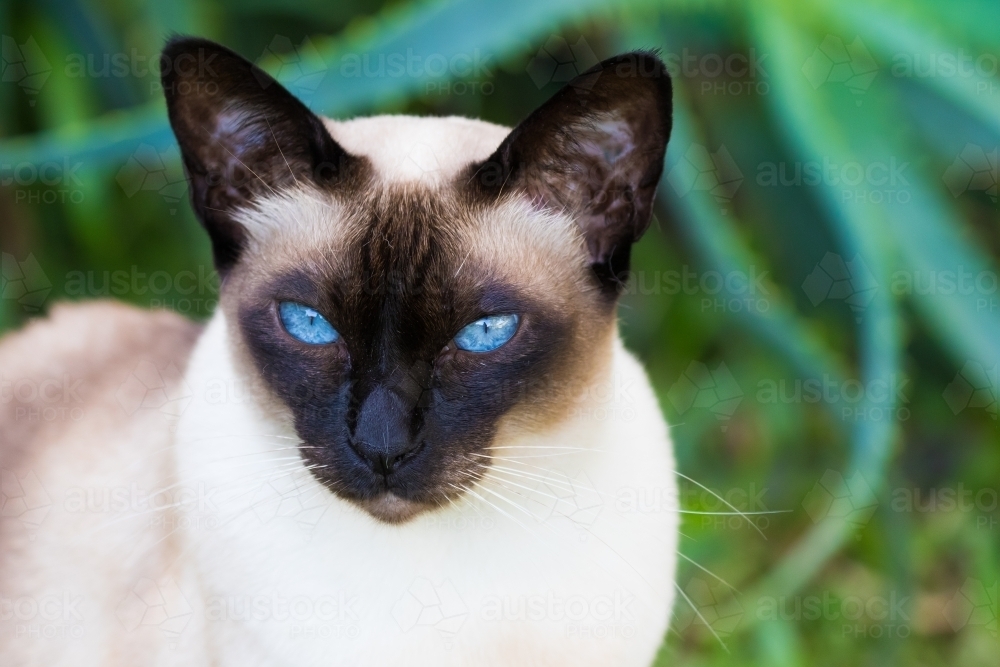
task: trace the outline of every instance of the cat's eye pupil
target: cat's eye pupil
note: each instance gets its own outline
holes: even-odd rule
[[[519,316],[515,314],[508,314],[483,317],[467,325],[457,333],[453,341],[459,349],[472,352],[490,352],[504,345],[513,337],[517,330],[519,322]]]
[[[314,309],[299,303],[286,301],[279,304],[279,314],[285,330],[294,338],[307,344],[318,345],[330,344],[339,340],[340,335],[337,331],[319,312]]]

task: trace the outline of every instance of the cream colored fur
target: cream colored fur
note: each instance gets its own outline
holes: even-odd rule
[[[236,332],[220,308],[188,357],[184,326],[168,316],[88,309],[26,331],[0,345],[0,362],[6,375],[41,378],[70,366],[98,375],[113,366],[88,396],[86,419],[27,430],[2,425],[5,517],[0,528],[0,665],[125,667],[173,665],[227,667],[398,666],[649,665],[665,635],[673,599],[677,521],[674,467],[667,429],[644,371],[613,334],[594,352],[592,382],[578,388],[570,415],[532,431],[503,422],[492,445],[495,471],[457,501],[399,526],[385,525],[320,486],[299,460],[290,414],[244,373]],[[386,180],[435,184],[493,150],[508,130],[476,121],[389,117],[330,124],[332,133],[349,151],[367,155]],[[127,412],[120,392],[135,365],[146,357],[159,369],[167,401]],[[158,509],[134,500],[107,510],[78,508],[79,489],[133,489],[138,499],[158,498]],[[144,326],[145,333],[112,355],[94,355],[87,346],[102,340],[101,317],[109,328]],[[172,348],[188,369],[182,382],[165,371],[172,355],[148,352],[143,346]],[[637,512],[634,496],[661,498],[657,512]],[[45,515],[14,512],[48,497]],[[169,325],[179,332],[165,344],[157,331]],[[22,357],[45,334],[33,361]],[[255,242],[265,244],[265,222],[260,222]],[[84,345],[69,344],[83,333]]]
[[[406,116],[378,116],[344,121],[326,121],[332,137],[350,153],[368,156],[380,178],[392,182],[418,182],[425,184],[441,184],[470,162],[485,159],[497,148],[509,132],[509,128],[482,121],[457,117],[433,118]]]

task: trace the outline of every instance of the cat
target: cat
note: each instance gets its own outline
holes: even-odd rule
[[[677,534],[675,473],[668,430],[645,372],[619,340],[615,307],[628,273],[630,248],[648,226],[671,127],[671,82],[655,53],[631,52],[606,60],[574,79],[512,130],[475,119],[379,116],[337,122],[318,117],[269,76],[227,48],[206,40],[176,36],[164,48],[162,81],[170,120],[189,180],[191,203],[208,234],[221,283],[219,307],[204,327],[165,311],[147,312],[110,302],[61,306],[0,343],[0,453],[4,493],[0,543],[0,664],[50,667],[400,665],[651,665],[666,634],[673,600]],[[635,502],[655,493],[655,507]]]

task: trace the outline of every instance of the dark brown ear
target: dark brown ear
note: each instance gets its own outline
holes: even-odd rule
[[[207,40],[181,37],[170,39],[161,56],[161,76],[170,121],[190,180],[193,209],[211,236],[216,266],[223,275],[235,263],[244,244],[246,232],[233,218],[234,211],[249,204],[254,197],[304,180],[324,187],[343,179],[356,159],[346,153],[331,137],[318,117],[270,76],[228,48]]]
[[[665,151],[672,124],[672,87],[664,63],[653,53],[633,51],[604,61],[577,77],[517,126],[488,160],[474,167],[473,186],[495,196],[518,189],[542,204],[574,214],[586,238],[593,270],[603,285],[613,292],[624,278],[628,268],[631,244],[640,238],[649,225],[653,196],[662,171]]]

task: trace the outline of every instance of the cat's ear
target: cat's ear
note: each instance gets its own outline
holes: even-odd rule
[[[649,226],[653,196],[662,171],[665,151],[672,124],[671,80],[662,61],[653,53],[633,51],[604,61],[574,79],[521,123],[508,136],[494,154],[483,163],[475,166],[475,186],[499,194],[519,189],[543,205],[566,211],[577,219],[586,239],[592,267],[604,286],[614,289],[627,273],[631,246]]]
[[[246,230],[234,219],[233,212],[251,203],[254,198],[292,184],[306,182],[325,187],[345,177],[355,159],[344,151],[332,138],[318,117],[269,75],[229,49],[208,40],[180,37],[169,40],[161,59],[161,77],[169,117],[190,182],[191,201],[196,214],[211,236],[216,266],[223,274],[235,263],[246,240]]]

